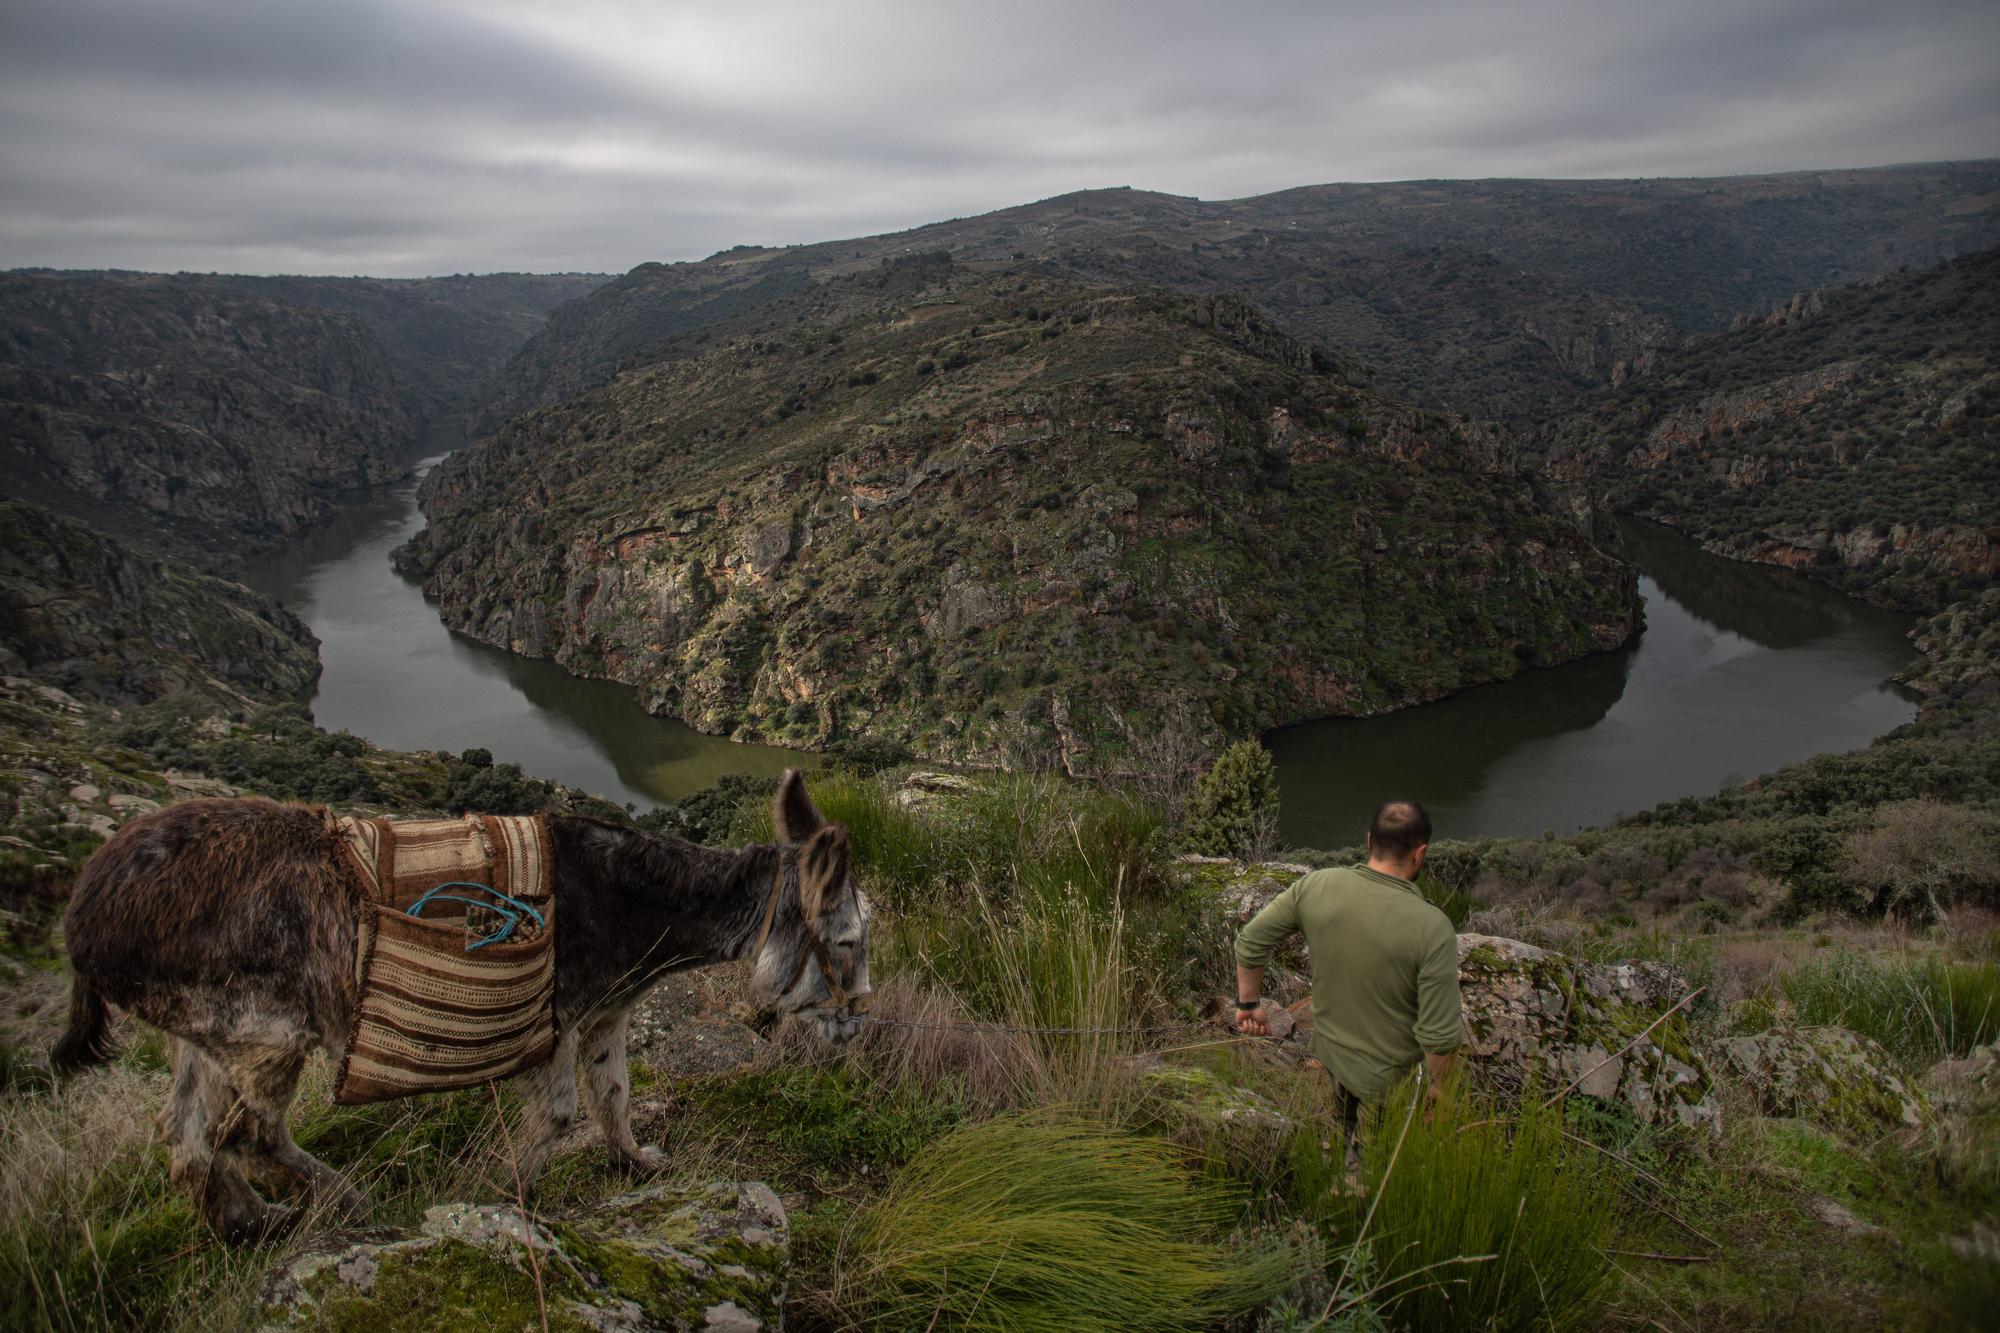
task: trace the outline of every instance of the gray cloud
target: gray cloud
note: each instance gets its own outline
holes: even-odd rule
[[[0,264],[399,274],[501,269],[624,269],[644,260],[696,257],[740,242],[775,244],[896,229],[1088,187],[1122,183],[1216,199],[1327,181],[1452,176],[1652,176],[1800,169],[2000,154],[2000,10],[1985,0],[1931,0],[1898,6],[1830,0],[1685,0],[1676,6],[1565,0],[1530,7],[1471,0],[1442,3],[867,3],[648,4],[645,0],[319,0],[16,0],[0,12]]]

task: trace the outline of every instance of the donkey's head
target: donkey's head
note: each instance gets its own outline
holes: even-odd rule
[[[846,826],[828,822],[809,799],[797,769],[787,771],[774,800],[773,827],[787,884],[780,887],[771,926],[754,961],[753,986],[761,1003],[778,1014],[806,1011],[816,1020],[826,1040],[842,1042],[859,1032],[858,1010],[870,990],[867,960],[870,904],[851,876],[849,837]],[[795,876],[796,892],[783,892]]]

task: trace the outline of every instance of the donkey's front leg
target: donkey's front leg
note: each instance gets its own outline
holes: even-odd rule
[[[585,1034],[580,1047],[580,1066],[589,1112],[599,1125],[613,1167],[637,1173],[652,1173],[666,1166],[666,1156],[658,1149],[638,1145],[630,1129],[629,1073],[626,1048],[631,1008],[601,1017]]]
[[[509,1144],[513,1158],[511,1165],[512,1183],[523,1196],[532,1191],[549,1158],[558,1137],[569,1127],[576,1117],[577,1099],[574,1064],[578,1042],[575,1033],[563,1034],[549,1060],[517,1077],[516,1084],[521,1109],[520,1126]]]

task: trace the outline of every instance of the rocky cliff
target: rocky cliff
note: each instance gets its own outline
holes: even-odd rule
[[[227,707],[301,697],[320,673],[316,639],[292,614],[232,582],[183,571],[175,561],[135,551],[73,519],[24,503],[0,503],[0,675],[31,677],[79,696],[119,704],[151,702],[174,694],[200,696]]]
[[[147,274],[84,278],[0,275],[0,455],[9,476],[8,497],[34,500],[89,520],[111,532],[176,549],[221,552],[268,543],[327,514],[337,495],[397,476],[415,431],[381,351],[352,317],[220,292],[205,286]]]
[[[1289,331],[1366,361],[1390,392],[1426,405],[1485,416],[1535,420],[1642,365],[1674,329],[1723,328],[1733,316],[1810,289],[2000,244],[2000,163],[1977,162],[1849,171],[1683,180],[1435,181],[1308,187],[1240,200],[1206,201],[1135,190],[1093,190],[900,233],[779,249],[739,247],[697,263],[647,264],[560,312],[485,389],[479,425],[489,431],[517,411],[562,400],[656,354],[661,342],[893,257],[941,249],[960,262],[1043,262],[1092,280],[1156,282],[1192,292],[1232,292],[1254,301]]]
[[[1179,699],[1236,733],[1307,718],[1387,709],[1618,644],[1635,628],[1634,580],[1513,463],[1500,431],[1396,403],[1355,385],[1326,353],[1293,340],[1240,300],[1083,284],[1033,271],[975,272],[940,261],[813,288],[704,345],[691,340],[600,390],[524,417],[440,467],[424,491],[431,527],[403,552],[453,627],[491,643],[638,686],[647,705],[714,732],[816,745],[858,735],[897,738],[928,754],[982,761],[1018,744],[1087,769]]]
[[[1549,428],[1538,441],[1553,481],[1584,485],[1619,508],[1680,526],[1719,554],[1797,568],[1883,605],[1933,611],[1992,585],[2000,565],[2000,251],[1986,251],[1925,270],[1894,274],[1866,284],[1803,293],[1722,333],[1662,348],[1653,365]]]

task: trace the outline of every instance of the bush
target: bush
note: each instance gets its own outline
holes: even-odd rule
[[[1855,896],[1855,905],[1873,912],[1933,919],[1962,903],[1992,904],[2000,895],[2000,816],[1938,801],[1918,800],[1887,804],[1876,811],[1873,825],[1846,838],[1843,875]]]
[[[1265,1243],[1235,1248],[1221,1242],[1244,1202],[1237,1190],[1196,1177],[1187,1154],[1164,1140],[1132,1136],[1108,1125],[1046,1115],[1002,1118],[959,1130],[919,1153],[879,1200],[860,1211],[847,1240],[835,1302],[858,1321],[880,1327],[1026,1330],[1184,1330],[1243,1316],[1273,1298],[1304,1272],[1312,1257],[1303,1247]]]
[[[1189,808],[1183,842],[1189,851],[1212,856],[1240,856],[1268,839],[1278,814],[1279,794],[1272,757],[1257,740],[1248,740],[1229,746],[1199,780]]]

